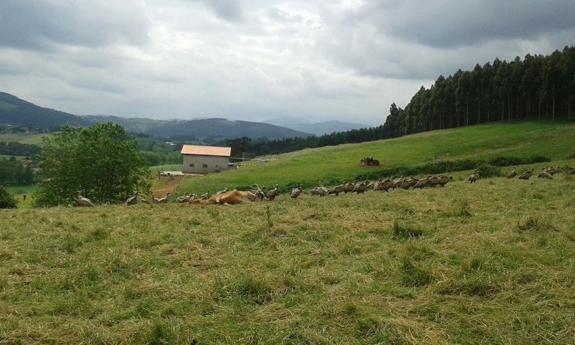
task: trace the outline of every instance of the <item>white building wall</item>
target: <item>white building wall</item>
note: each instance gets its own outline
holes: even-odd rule
[[[223,171],[228,169],[229,157],[212,156],[190,155],[183,155],[183,162],[182,171],[185,173],[207,173]]]

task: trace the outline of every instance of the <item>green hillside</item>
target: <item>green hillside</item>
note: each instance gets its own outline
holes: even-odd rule
[[[462,128],[429,132],[393,139],[357,144],[351,144],[304,150],[272,157],[265,163],[252,162],[235,170],[201,177],[187,178],[179,190],[180,192],[195,191],[193,192],[215,191],[225,187],[246,186],[256,183],[268,186],[273,184],[286,185],[293,183],[309,183],[328,182],[334,180],[347,180],[364,173],[401,166],[413,166],[436,161],[504,157],[515,157],[526,158],[536,156],[545,156],[552,160],[563,159],[575,155],[575,125],[571,123],[531,122],[508,123],[480,125]],[[382,163],[380,168],[366,168],[360,166],[359,160],[370,155]]]
[[[0,210],[0,344],[172,344],[177,345],[260,344],[572,344],[575,337],[575,213],[569,211],[575,202],[573,176],[560,174],[549,180],[533,178],[528,181],[497,178],[470,184],[459,180],[442,188],[380,192],[323,198],[304,195],[295,201],[283,194],[277,201],[234,206],[205,206],[181,204],[125,206],[102,206],[91,209],[68,208]]]

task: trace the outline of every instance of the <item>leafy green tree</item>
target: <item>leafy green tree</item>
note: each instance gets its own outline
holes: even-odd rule
[[[65,127],[57,135],[44,139],[44,145],[40,157],[41,180],[37,199],[39,206],[48,206],[73,203],[75,194],[79,191],[86,197],[97,203],[115,203],[123,201],[136,190],[145,187],[146,178],[149,174],[145,162],[138,149],[137,142],[127,134],[121,126],[109,123],[98,124],[88,128],[81,128]]]
[[[0,209],[12,208],[16,208],[17,206],[16,200],[14,198],[4,187],[0,186]]]

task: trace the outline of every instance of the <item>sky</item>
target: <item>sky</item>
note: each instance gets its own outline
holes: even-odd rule
[[[375,125],[383,122],[393,101],[402,108],[422,85],[428,87],[441,74],[446,75],[500,58],[508,59],[529,54],[545,54],[575,43],[575,0],[292,0],[0,0],[0,90],[40,105],[77,114],[98,114],[165,119],[184,119],[217,117],[255,121],[295,118],[311,122],[337,120]]]

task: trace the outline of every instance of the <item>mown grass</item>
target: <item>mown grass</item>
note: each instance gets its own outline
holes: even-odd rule
[[[152,172],[171,171],[181,171],[182,169],[182,164],[167,164],[165,165],[159,165],[150,167],[150,169]]]
[[[379,171],[400,167],[410,167],[426,163],[445,161],[479,159],[491,159],[501,157],[510,157],[527,158],[543,156],[553,160],[566,159],[574,156],[575,125],[571,123],[525,122],[514,122],[482,125],[417,134],[395,139],[304,150],[280,155],[266,163],[254,163],[239,169],[197,178],[186,178],[182,185],[180,191],[202,193],[206,191],[214,192],[224,188],[245,187],[256,183],[267,186],[278,184],[284,186],[297,183],[314,184],[322,182],[328,184],[332,181],[345,181],[366,173],[376,175]],[[360,166],[359,160],[367,156],[377,158],[383,164],[378,168],[365,168]]]
[[[51,135],[52,134],[24,133],[0,133],[0,142],[18,142],[24,144],[28,144],[39,145],[43,143],[43,138]]]
[[[575,179],[561,175],[552,180],[533,179],[526,181],[495,178],[469,184],[459,180],[442,188],[317,198],[305,195],[295,201],[283,194],[277,201],[235,206],[143,205],[134,207],[104,206],[91,209],[64,208],[3,210],[0,218],[0,344],[192,344],[325,344],[571,344],[575,338],[575,221],[573,188]]]

